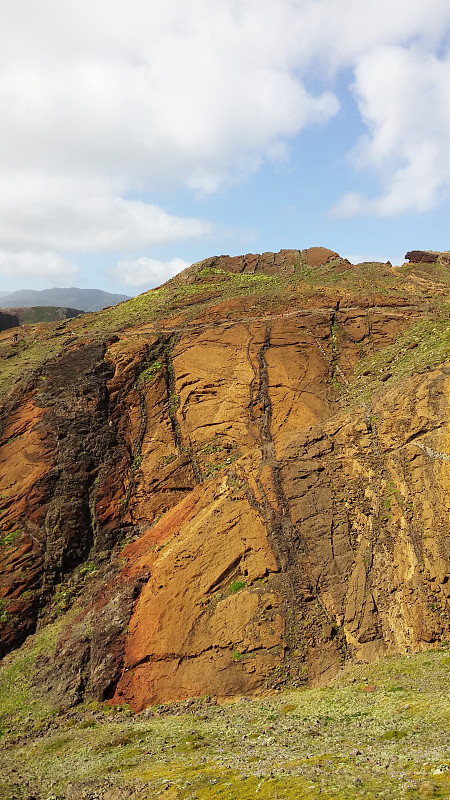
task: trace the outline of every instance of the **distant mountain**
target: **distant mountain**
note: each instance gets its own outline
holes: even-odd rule
[[[98,311],[107,306],[115,305],[130,298],[126,295],[109,293],[105,291],[96,289],[62,288],[57,287],[40,291],[34,290],[20,290],[5,295],[0,295],[0,307],[5,308],[18,308],[42,306],[68,307],[85,311]]]

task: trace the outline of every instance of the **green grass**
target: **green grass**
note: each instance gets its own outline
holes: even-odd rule
[[[366,262],[353,266],[347,264],[340,259],[335,259],[319,267],[311,267],[302,261],[302,254],[300,254],[296,265],[295,277],[312,287],[340,287],[358,291],[364,294],[387,293],[397,296],[405,296],[411,292],[410,288],[405,287],[405,282],[403,278],[391,272],[386,264],[377,262]]]
[[[206,461],[204,464],[205,475],[207,478],[212,477],[218,472],[224,470],[229,469],[232,463],[239,458],[239,453],[235,453],[227,457],[226,461],[220,462],[216,462]]]
[[[46,329],[32,328],[37,331],[35,340],[32,334],[28,329],[19,347],[14,347],[9,344],[0,346],[0,395],[5,395],[20,382],[34,379],[38,370],[40,370],[47,361],[52,360],[63,350],[63,341],[61,337],[55,338],[53,332],[57,325],[51,327],[50,331]]]
[[[63,314],[62,308],[48,306],[41,307],[37,306],[33,307],[20,309],[18,313],[19,320],[22,325],[32,325],[44,322],[49,322],[60,321],[67,318]]]
[[[32,724],[37,706],[30,706],[27,729],[18,726],[4,734],[0,756],[0,786],[4,800],[18,800],[23,785],[39,800],[62,795],[68,782],[79,786],[79,797],[88,785],[91,791],[109,786],[143,800],[160,796],[180,800],[252,800],[256,798],[290,798],[297,800],[377,800],[411,800],[423,796],[448,800],[450,789],[450,762],[445,740],[450,721],[450,683],[447,648],[408,656],[391,657],[371,665],[360,664],[347,668],[329,688],[311,690],[307,689],[219,706],[209,698],[154,707],[139,715],[96,703],[86,704],[57,717],[48,715],[46,724]],[[377,688],[367,694],[363,688],[370,684]],[[7,775],[14,775],[14,783],[8,783]]]
[[[428,281],[429,280],[441,283],[450,284],[450,270],[448,264],[450,260],[450,254],[447,252],[441,252],[439,262],[431,263],[406,264],[399,268],[399,271],[403,273],[405,277],[409,275],[417,275],[421,278]]]
[[[246,587],[246,582],[241,580],[237,580],[232,582],[228,588],[229,592],[232,594]]]
[[[29,637],[25,645],[19,650],[10,654],[3,660],[0,670],[0,736],[4,736],[6,731],[13,730],[20,731],[26,719],[33,725],[39,725],[41,721],[53,716],[55,710],[43,699],[37,696],[32,687],[33,677],[35,673],[36,660],[40,654],[52,655],[61,632],[70,620],[70,613],[59,619],[54,623],[43,628],[39,633]]]
[[[7,622],[9,618],[8,611],[8,601],[3,598],[0,598],[0,623],[4,623],[3,624]]]
[[[253,300],[252,314],[263,315],[267,310],[285,307],[292,299],[294,291],[297,303],[300,295],[305,299],[318,293],[323,295],[325,305],[327,293],[339,290],[346,293],[361,295],[387,294],[432,303],[435,309],[441,308],[443,316],[448,317],[448,309],[443,301],[442,288],[430,289],[412,284],[407,277],[410,272],[424,271],[424,277],[450,283],[450,271],[445,264],[408,266],[392,271],[385,264],[368,263],[350,267],[338,259],[320,267],[313,268],[304,263],[300,252],[294,274],[286,276],[257,274],[235,274],[213,267],[194,265],[190,274],[175,277],[164,286],[96,313],[87,313],[80,318],[34,326],[25,326],[20,329],[20,340],[16,345],[6,338],[0,346],[0,394],[7,392],[23,381],[35,379],[48,361],[52,360],[66,348],[84,341],[104,341],[112,334],[131,327],[165,320],[165,328],[172,317],[183,311],[185,322],[191,322],[218,303],[239,299]],[[152,380],[158,370],[150,366],[141,380]],[[244,312],[236,311],[238,317]]]
[[[148,367],[140,373],[137,383],[139,384],[144,383],[151,383],[162,368],[162,362],[158,360],[155,361]]]
[[[0,544],[4,547],[12,547],[21,534],[21,530],[22,529],[18,528],[2,536],[0,540]]]
[[[425,319],[408,327],[398,338],[395,343],[378,351],[375,355],[363,358],[359,362],[355,371],[355,379],[351,386],[342,389],[343,400],[358,399],[367,399],[384,385],[390,385],[396,381],[424,371],[439,365],[450,357],[450,321],[446,315],[441,317],[436,316],[432,319]],[[381,379],[390,373],[391,377],[385,382]]]

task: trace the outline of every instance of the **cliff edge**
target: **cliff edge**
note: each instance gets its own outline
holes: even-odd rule
[[[0,332],[1,443],[0,492],[0,614],[2,655],[21,646],[31,634],[59,622],[53,651],[39,653],[33,668],[35,686],[58,706],[71,706],[87,694],[139,710],[151,704],[205,695],[224,697],[262,692],[282,686],[323,685],[347,662],[432,647],[449,636],[450,376],[449,295],[450,274],[446,257],[413,262],[402,267],[370,263],[353,265],[325,247],[237,257],[219,256],[192,266],[163,286],[113,308],[68,322],[22,327],[20,349]]]

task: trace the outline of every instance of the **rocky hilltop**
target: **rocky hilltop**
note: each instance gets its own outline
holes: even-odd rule
[[[192,266],[160,288],[80,320],[23,327],[19,346],[12,347],[10,334],[0,334],[1,444],[0,491],[1,502],[0,607],[2,655],[20,647],[30,635],[59,620],[55,651],[39,651],[32,669],[35,687],[60,708],[73,705],[85,695],[141,709],[150,704],[207,695],[225,697],[262,692],[282,686],[322,685],[335,676],[345,662],[431,648],[449,636],[450,385],[449,254],[414,259],[400,268],[378,263],[351,264],[336,253],[320,247],[238,257],[218,256]]]

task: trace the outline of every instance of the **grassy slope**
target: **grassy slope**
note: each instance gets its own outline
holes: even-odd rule
[[[427,371],[450,358],[450,323],[446,310],[439,314],[434,314],[431,319],[425,319],[408,327],[398,338],[395,343],[368,357],[362,357],[355,370],[354,377],[349,387],[341,386],[341,400],[344,405],[349,402],[368,402],[373,394],[384,386],[390,386],[395,382],[414,374]]]
[[[154,707],[136,716],[126,709],[91,703],[59,715],[34,695],[31,679],[37,656],[54,648],[61,625],[60,621],[31,637],[22,651],[8,657],[0,677],[0,722],[2,733],[0,756],[0,795],[3,800],[19,800],[32,796],[43,800],[62,797],[70,783],[78,798],[88,786],[97,792],[111,786],[130,792],[139,799],[159,797],[186,800],[249,800],[253,798],[290,798],[294,800],[382,798],[450,797],[450,756],[447,745],[450,726],[450,649],[446,646],[431,652],[389,658],[372,665],[358,665],[345,669],[332,686],[323,689],[295,691],[218,706],[209,698]]]
[[[21,325],[33,325],[44,322],[61,322],[62,319],[66,319],[66,309],[62,307],[40,306],[27,308],[13,309],[11,310],[18,314]],[[83,312],[73,309],[75,317],[78,314],[82,314]]]

